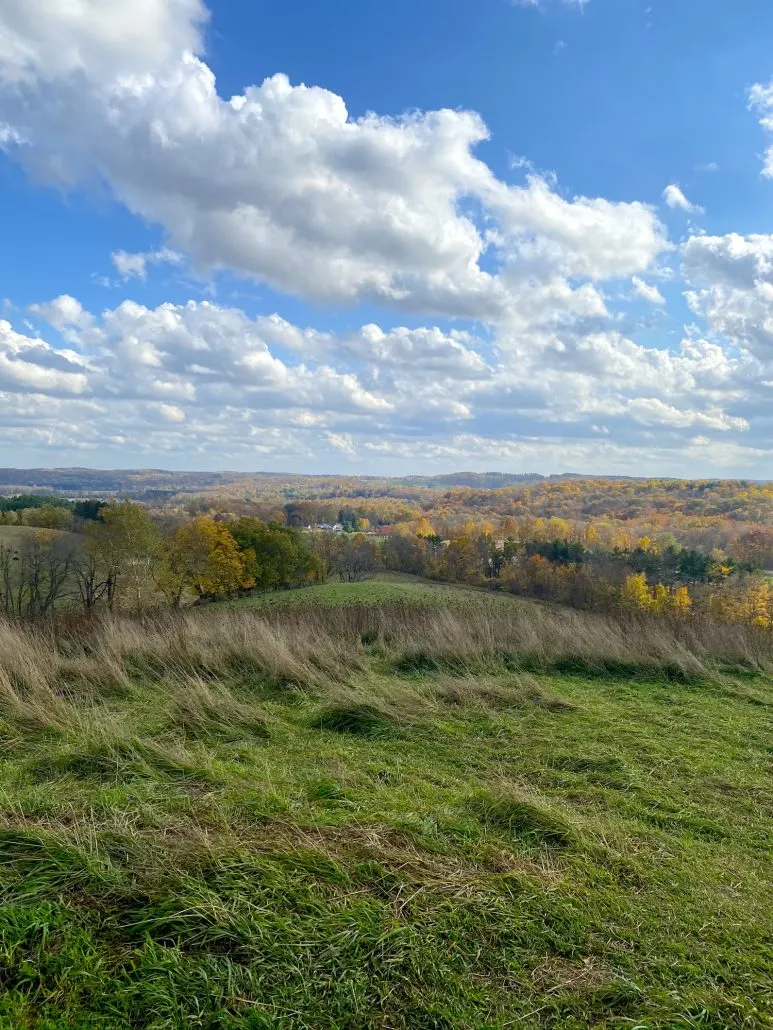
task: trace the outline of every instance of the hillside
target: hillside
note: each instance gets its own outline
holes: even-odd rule
[[[4,544],[10,547],[17,547],[27,540],[36,539],[46,542],[53,540],[65,541],[75,545],[79,542],[76,534],[60,530],[23,526],[0,525],[0,545]]]
[[[386,604],[397,603],[419,607],[449,606],[461,610],[491,605],[511,606],[518,603],[516,597],[488,592],[484,590],[426,580],[411,575],[395,573],[377,573],[360,582],[348,583],[331,579],[323,584],[293,589],[250,594],[240,599],[223,603],[230,607],[272,610],[313,606],[332,607],[375,607]]]
[[[366,599],[356,586],[347,605],[304,601],[274,612],[211,608],[150,621],[82,624],[75,639],[0,626],[0,726],[6,758],[0,770],[0,978],[0,1027],[83,1028],[416,1028],[757,1027],[773,1026],[773,914],[763,901],[773,890],[772,680],[739,654],[719,664],[720,641],[682,643],[662,628],[614,623],[508,599],[486,607],[479,592],[457,589],[452,603],[422,603],[428,588],[416,585],[417,599]]]

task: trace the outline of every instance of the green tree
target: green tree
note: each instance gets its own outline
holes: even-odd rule
[[[22,510],[22,520],[24,524],[33,527],[66,531],[72,529],[73,517],[71,511],[59,505],[45,504],[37,507]]]
[[[300,533],[277,523],[265,523],[253,517],[245,517],[238,520],[229,527],[242,552],[253,552],[255,565],[255,585],[258,589],[265,590],[303,585],[324,578],[323,564],[307,545]]]

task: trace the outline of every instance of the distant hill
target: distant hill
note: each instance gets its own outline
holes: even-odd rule
[[[85,468],[25,469],[1,468],[0,473],[0,492],[9,493],[21,488],[72,493],[128,493],[136,495],[158,490],[176,492],[232,483],[242,477],[239,473],[176,472],[154,469],[118,470],[101,470]]]
[[[433,476],[388,477],[314,476],[275,473],[193,472],[180,472],[157,469],[102,470],[83,468],[23,469],[1,468],[0,473],[0,490],[6,493],[15,488],[77,492],[142,493],[153,491],[185,491],[237,483],[251,479],[322,480],[339,481],[343,479],[377,481],[441,487],[466,486],[483,489],[497,488],[542,481],[548,478],[536,473],[515,474],[491,472],[485,473],[464,472]]]
[[[364,487],[368,494],[395,487],[446,490],[463,487],[479,490],[502,489],[572,479],[625,479],[630,477],[589,476],[573,473],[544,476],[537,473],[461,472],[427,476],[390,477],[386,476],[315,475],[267,472],[244,473],[230,472],[184,472],[155,469],[104,470],[77,468],[0,469],[0,494],[54,492],[70,496],[124,496],[152,501],[179,494],[222,490],[227,493],[262,490],[270,483],[272,490],[283,488],[288,497],[293,492],[327,492],[331,495],[360,494]]]
[[[483,473],[462,472],[428,477],[415,476],[403,477],[397,481],[415,485],[423,485],[429,487],[457,487],[464,486],[481,489],[494,489],[529,483],[542,481],[548,478],[536,473],[515,474],[492,472]]]

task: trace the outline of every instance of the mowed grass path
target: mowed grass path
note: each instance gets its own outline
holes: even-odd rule
[[[1,691],[0,845],[0,1028],[76,1028],[314,1028],[540,1028],[637,1027],[643,1030],[773,1027],[773,688],[764,677],[681,683],[648,678],[530,675],[494,665],[478,672],[424,667],[369,636],[353,644],[359,673],[340,682],[297,683],[231,656],[214,677],[214,659],[191,655],[189,667],[164,661],[142,639],[102,676],[65,653],[50,702],[35,707],[36,687],[20,658],[13,666],[14,688]]]

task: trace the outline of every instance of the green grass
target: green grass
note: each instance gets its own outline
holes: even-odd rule
[[[376,605],[393,602],[426,606],[481,604],[515,604],[518,600],[510,595],[491,593],[467,586],[438,583],[399,573],[380,573],[360,583],[343,583],[331,580],[323,584],[295,589],[249,595],[238,600],[220,605],[266,609],[313,605],[325,607]]]
[[[97,1028],[315,1028],[551,1028],[636,1027],[647,1030],[773,1027],[773,688],[766,677],[699,685],[659,678],[521,675],[503,665],[477,677],[419,668],[398,673],[394,656],[377,642],[358,644],[357,670],[336,685],[283,684],[247,663],[232,662],[230,673],[191,675],[174,664],[126,661],[129,673],[71,680],[57,700],[32,710],[33,682],[18,662],[0,716],[0,1029]]]

